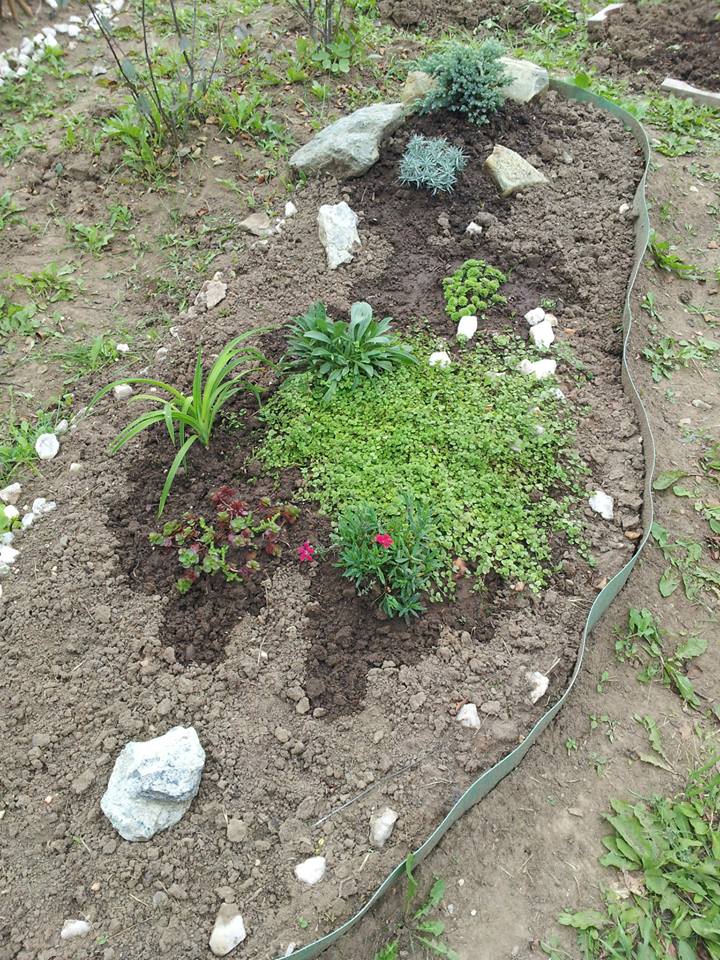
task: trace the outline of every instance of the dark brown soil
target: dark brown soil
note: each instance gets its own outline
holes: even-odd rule
[[[625,76],[635,88],[642,89],[647,86],[648,79],[659,83],[667,76],[688,82],[701,88],[720,91],[720,22],[717,18],[718,6],[713,0],[672,0],[672,2],[650,3],[626,2],[622,9],[612,13],[608,20],[605,44],[611,57],[611,71]]]

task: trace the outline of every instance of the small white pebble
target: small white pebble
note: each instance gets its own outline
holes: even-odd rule
[[[59,421],[54,430],[55,435],[58,436],[62,435],[68,431],[69,424],[67,419],[63,419]]]
[[[449,355],[446,351],[436,351],[431,354],[428,361],[430,366],[437,366],[441,368],[445,368],[449,367],[451,363],[451,359]]]
[[[476,316],[463,316],[458,323],[456,336],[459,339],[469,340],[473,338],[478,328],[478,320]]]
[[[547,314],[545,319],[538,323],[531,326],[529,334],[536,348],[541,349],[548,349],[555,339],[555,335]]]
[[[116,385],[113,389],[113,393],[116,400],[124,400],[129,398],[133,394],[133,389],[131,385],[126,383]]]
[[[11,546],[2,545],[4,546],[0,546],[0,563],[9,566],[13,564],[19,555],[19,551]]]
[[[40,460],[49,460],[54,458],[58,453],[60,446],[59,441],[54,433],[45,433],[38,436],[35,443],[35,450]]]
[[[533,326],[538,323],[544,320],[545,316],[544,308],[538,307],[527,312],[524,317],[529,326]]]
[[[36,518],[35,514],[31,512],[27,512],[23,517],[21,523],[23,529],[27,529],[32,526]]]
[[[465,703],[458,711],[456,715],[456,720],[464,727],[472,729],[480,729],[481,723],[476,704],[472,703]]]
[[[91,928],[90,924],[86,921],[82,920],[75,920],[69,919],[64,921],[60,935],[61,939],[66,940],[77,938],[85,936],[90,932]]]
[[[538,671],[527,672],[527,678],[531,686],[530,695],[530,701],[534,704],[546,693],[549,686],[549,678],[545,675]]]
[[[19,498],[22,489],[20,483],[15,482],[0,490],[0,500],[8,504],[15,504]]]
[[[554,359],[544,359],[536,361],[530,361],[524,358],[518,366],[519,372],[528,375],[533,375],[538,379],[543,379],[555,374],[557,364]]]
[[[297,208],[292,201],[287,201],[285,205],[284,211],[284,215],[287,220],[297,214]]]
[[[129,345],[126,343],[116,343],[116,350],[120,353],[125,353],[129,352]]]
[[[81,469],[81,464],[77,462],[70,463],[69,470],[70,472],[75,474],[80,472],[82,468]]]
[[[482,226],[473,221],[471,221],[466,228],[465,233],[471,235],[480,235],[483,229]]]
[[[315,856],[309,858],[295,866],[294,871],[297,879],[309,885],[314,885],[322,880],[326,871],[326,861],[325,857],[319,856]]]
[[[5,518],[10,521],[17,519],[19,516],[19,511],[16,506],[10,504],[4,505],[3,511]]]
[[[598,488],[591,496],[588,501],[592,510],[597,513],[605,520],[612,520],[614,515],[613,505],[614,507],[613,498]]]

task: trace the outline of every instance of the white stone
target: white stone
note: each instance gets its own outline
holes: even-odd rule
[[[23,529],[27,529],[31,527],[36,519],[37,519],[34,513],[28,511],[22,518],[21,524]]]
[[[284,215],[286,219],[288,219],[296,215],[298,211],[296,205],[291,201],[287,201],[284,208]]]
[[[465,703],[458,711],[456,715],[456,720],[464,727],[471,729],[480,729],[481,723],[476,704],[472,703]]]
[[[466,228],[465,233],[471,235],[480,235],[483,229],[481,225],[477,224],[475,221],[471,221]]]
[[[381,141],[397,129],[404,119],[404,103],[374,104],[355,111],[351,114],[341,118],[319,133],[290,157],[290,164],[294,169],[310,173],[324,172],[340,177],[355,177],[363,175],[378,161]]]
[[[242,917],[236,905],[225,903],[220,907],[209,942],[210,950],[217,956],[225,956],[246,939],[246,931]]]
[[[127,840],[145,840],[177,823],[188,809],[199,788],[205,757],[195,729],[176,726],[161,736],[145,742],[129,742],[122,750],[115,763],[106,791],[101,800],[101,808],[121,836]]]
[[[493,180],[500,191],[502,196],[506,198],[516,193],[532,187],[548,183],[546,177],[519,154],[514,151],[496,143],[492,152],[484,162],[484,168]]]
[[[16,504],[21,492],[21,483],[15,482],[0,490],[0,500],[8,504]]]
[[[87,921],[76,919],[68,919],[64,921],[60,935],[61,939],[66,940],[73,939],[85,936],[90,932],[91,926]]]
[[[598,488],[589,499],[588,502],[592,510],[597,513],[605,520],[612,520],[614,515],[614,503],[613,498],[608,495],[603,491]]]
[[[428,360],[430,366],[437,366],[443,369],[449,367],[451,363],[451,359],[449,355],[446,351],[436,351],[430,354],[429,361]]]
[[[45,498],[41,497],[39,498],[35,498],[32,505],[31,512],[37,516],[48,514],[56,509],[56,501],[49,501]]]
[[[607,19],[610,13],[623,7],[624,3],[614,3],[608,5],[588,18],[587,20],[588,24],[604,23]]]
[[[469,340],[473,338],[477,330],[478,324],[478,320],[476,316],[466,316],[461,318],[458,323],[456,335],[458,339],[462,338],[465,340]]]
[[[528,375],[533,375],[538,379],[544,379],[555,374],[557,364],[554,359],[543,359],[535,361],[530,361],[524,358],[518,366],[519,372]]]
[[[11,545],[14,540],[14,533],[10,531],[6,531],[0,535],[0,545],[7,546]]]
[[[40,460],[49,460],[54,458],[58,453],[60,446],[57,436],[53,433],[45,433],[38,436],[35,443],[35,450]]]
[[[11,521],[17,519],[19,516],[19,511],[16,506],[10,504],[4,505],[3,512],[6,520]]]
[[[499,58],[509,78],[509,82],[503,89],[503,94],[506,98],[519,103],[526,103],[547,90],[549,86],[549,74],[547,70],[529,61],[504,56]]]
[[[67,419],[63,419],[59,421],[55,427],[54,432],[56,436],[60,436],[66,433],[69,427],[69,423]]]
[[[529,326],[533,326],[541,322],[545,319],[545,312],[543,308],[537,307],[527,312],[524,317]]]
[[[133,389],[131,385],[126,383],[116,385],[113,389],[113,394],[116,400],[124,400],[129,398],[133,393]]]
[[[214,279],[207,282],[204,286],[207,308],[212,309],[225,299],[227,292],[227,284],[219,280]]]
[[[550,324],[554,329],[558,324],[558,319],[554,314],[550,313],[546,313],[545,318]]]
[[[552,390],[552,396],[561,402],[565,402],[566,398],[564,392],[558,386]]]
[[[81,469],[81,464],[77,462],[70,463],[69,470],[70,472],[75,474],[80,472],[82,468]]]
[[[127,343],[116,343],[116,350],[120,353],[128,353],[130,348]]]
[[[555,335],[551,323],[547,315],[544,320],[530,327],[530,336],[535,346],[539,349],[548,349],[555,339]]]
[[[69,24],[67,30],[68,36],[75,38],[80,35],[80,27],[75,24]]]
[[[295,866],[294,871],[296,878],[307,885],[314,885],[322,880],[326,871],[326,858],[318,855],[307,859]]]
[[[534,704],[546,693],[549,685],[549,678],[545,675],[538,671],[534,671],[527,674],[527,678],[530,684],[530,701]]]
[[[342,264],[352,261],[355,251],[361,247],[361,241],[357,230],[358,216],[344,200],[336,205],[325,204],[320,207],[318,217],[318,226],[320,240],[326,250],[328,266],[332,271]]]
[[[720,91],[717,92],[698,88],[686,82],[667,77],[661,85],[661,89],[671,93],[677,97],[690,99],[699,104],[720,108]]]
[[[378,814],[370,818],[370,841],[371,845],[377,848],[382,848],[391,835],[399,815],[395,811],[388,807],[384,807]]]
[[[3,545],[0,548],[0,563],[9,566],[13,564],[19,555],[19,551],[11,546]]]

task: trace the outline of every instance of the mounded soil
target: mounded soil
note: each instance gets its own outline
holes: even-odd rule
[[[565,687],[588,608],[601,585],[632,555],[639,533],[643,463],[639,432],[620,381],[621,315],[633,248],[633,223],[620,207],[631,203],[642,165],[634,142],[615,119],[549,95],[538,106],[512,107],[480,131],[449,117],[412,121],[387,144],[381,162],[361,181],[311,183],[297,198],[298,213],[278,236],[240,253],[228,272],[229,298],[209,314],[179,317],[168,359],[154,372],[186,384],[198,342],[208,356],[231,336],[254,327],[277,327],[319,298],[339,312],[361,297],[394,317],[401,330],[425,315],[436,335],[453,336],[441,310],[440,280],[466,258],[475,255],[511,272],[508,315],[492,314],[487,329],[523,329],[513,318],[546,297],[555,300],[559,334],[591,376],[559,362],[559,382],[579,420],[578,446],[590,469],[588,488],[602,487],[615,498],[616,519],[608,524],[586,510],[595,568],[559,545],[562,570],[538,597],[502,582],[436,609],[412,626],[384,621],[325,564],[309,570],[294,561],[297,542],[326,535],[327,524],[307,507],[290,533],[287,552],[250,585],[211,584],[201,595],[181,597],[147,542],[169,449],[158,431],[109,459],[105,447],[129,415],[127,405],[109,401],[73,429],[37,491],[59,504],[25,539],[17,576],[5,581],[3,711],[8,721],[2,772],[4,864],[12,889],[5,903],[1,960],[56,956],[144,958],[155,952],[189,960],[203,954],[220,902],[237,902],[249,932],[242,956],[268,958],[312,940],[352,914],[384,875],[437,823],[475,776],[510,750]],[[195,725],[208,756],[200,792],[181,824],[141,845],[122,842],[100,812],[99,802],[113,763],[126,740],[155,737],[175,724]],[[249,495],[292,496],[299,478],[289,473],[277,482],[260,475],[250,453],[261,428],[250,412],[244,429],[221,431],[209,453],[193,448],[188,475],[178,480],[166,514],[201,508],[212,489],[227,481]],[[397,160],[413,131],[443,133],[466,150],[471,160],[453,196],[436,198],[397,185]],[[316,232],[317,205],[346,198],[361,217],[362,249],[348,267],[330,275]],[[480,167],[496,141],[517,150],[544,171],[548,186],[501,201]],[[370,814],[388,804],[401,815],[392,838],[382,851],[370,850],[367,837]],[[314,889],[302,888],[293,877],[294,864],[320,851],[329,859],[326,879]],[[64,917],[86,916],[99,939],[55,947]],[[550,693],[535,707],[528,700],[527,670],[551,672]],[[453,715],[464,700],[479,704],[484,725],[476,733],[459,727]],[[246,838],[229,842],[227,820],[242,819]],[[463,232],[471,219],[485,223],[480,238]],[[264,342],[271,355],[282,348],[276,333]],[[81,473],[68,473],[71,460],[82,463]]]
[[[621,9],[613,12],[608,18],[605,39],[606,54],[611,57],[611,71],[624,75],[636,89],[642,89],[649,79],[659,83],[668,76],[688,82],[701,88],[720,92],[720,22],[717,18],[718,6],[713,0],[673,0],[673,3],[625,3]]]

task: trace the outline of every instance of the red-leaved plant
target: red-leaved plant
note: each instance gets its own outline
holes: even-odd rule
[[[215,510],[215,517],[210,520],[199,514],[187,513],[180,518],[165,524],[160,533],[150,533],[149,540],[154,545],[177,550],[178,561],[184,572],[177,582],[178,591],[185,593],[205,574],[222,574],[227,582],[231,582],[247,579],[260,569],[263,556],[279,557],[286,541],[282,539],[283,528],[296,523],[300,510],[292,504],[273,504],[269,498],[262,498],[252,505],[240,497],[237,490],[224,484],[208,496]]]

